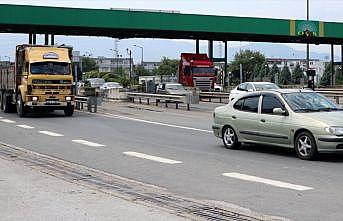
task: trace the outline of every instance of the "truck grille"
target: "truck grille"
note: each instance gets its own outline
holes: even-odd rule
[[[193,78],[194,86],[198,88],[203,91],[209,91],[211,89],[212,79],[211,77],[195,77],[197,78]]]
[[[32,82],[32,84],[71,84],[71,80],[49,80],[37,79],[33,79]]]
[[[71,88],[71,86],[61,85],[43,85],[45,86],[41,85],[34,85],[33,84],[32,89],[45,90],[70,90]]]

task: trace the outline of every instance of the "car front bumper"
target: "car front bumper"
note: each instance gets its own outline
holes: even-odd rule
[[[318,152],[343,152],[343,137],[335,136],[329,135],[331,136],[321,136],[316,139],[318,150]]]
[[[213,124],[212,127],[213,133],[216,137],[221,138],[222,138],[222,126],[217,124]]]

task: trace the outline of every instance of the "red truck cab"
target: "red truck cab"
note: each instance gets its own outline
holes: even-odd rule
[[[181,59],[179,63],[178,74],[178,82],[182,84],[187,87],[196,87],[203,91],[208,91],[213,90],[216,80],[215,74],[215,69],[212,60],[208,58],[207,54],[203,54],[181,53]]]

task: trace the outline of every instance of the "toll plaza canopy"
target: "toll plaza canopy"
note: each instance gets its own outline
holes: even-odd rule
[[[103,36],[119,38],[156,38],[179,39],[193,39],[227,41],[249,41],[272,42],[288,42],[324,44],[343,44],[343,23],[316,21],[294,20],[241,17],[204,15],[158,12],[118,9],[114,10],[106,9],[90,9],[32,6],[2,4],[0,7],[0,32],[5,33],[20,33],[43,34],[69,35],[92,36]]]

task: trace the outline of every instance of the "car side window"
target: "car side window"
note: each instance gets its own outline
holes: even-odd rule
[[[240,90],[245,91],[246,89],[246,83],[243,83],[239,85],[237,89]]]
[[[233,106],[234,109],[241,110],[242,109],[242,105],[244,101],[244,99],[241,99],[237,101]]]
[[[252,84],[247,84],[246,90],[250,91],[248,90],[253,91],[253,89],[254,89]]]
[[[262,103],[262,113],[267,114],[273,114],[273,109],[276,108],[280,108],[284,109],[282,103],[277,97],[269,95],[265,95],[263,98]]]
[[[255,96],[253,97],[249,97],[244,99],[244,101],[242,109],[244,111],[253,112],[257,113],[258,111],[259,96]]]

